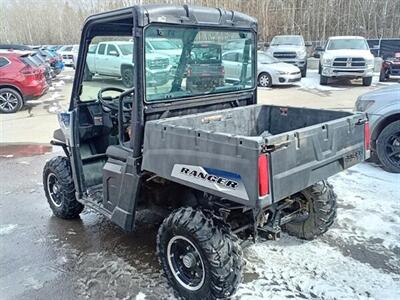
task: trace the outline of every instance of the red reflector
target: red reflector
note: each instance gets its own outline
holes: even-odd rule
[[[365,150],[370,150],[370,132],[369,123],[367,120],[364,124],[364,144]]]
[[[269,182],[268,159],[266,155],[260,155],[258,161],[258,165],[259,185],[259,196],[262,197],[268,194],[269,194]]]

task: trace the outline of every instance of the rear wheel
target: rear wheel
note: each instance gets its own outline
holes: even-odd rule
[[[272,85],[272,79],[269,73],[263,72],[265,73],[261,73],[258,78],[258,85],[261,87],[271,87]]]
[[[364,77],[362,78],[362,82],[363,86],[370,86],[372,83],[372,76],[370,77]]]
[[[13,89],[9,88],[1,88],[0,91],[0,112],[3,113],[14,113],[21,109],[23,105],[23,101],[22,97],[19,92]]]
[[[332,186],[326,181],[322,181],[307,188],[295,196],[295,210],[306,210],[308,213],[308,217],[306,220],[302,220],[298,222],[295,220],[282,226],[282,229],[291,235],[302,239],[311,240],[318,236],[319,236],[326,232],[333,224],[336,216],[336,205],[337,197],[333,190]]]
[[[87,65],[86,63],[84,71],[84,75],[83,80],[86,81],[92,81],[93,74],[90,71]]]
[[[133,87],[133,68],[129,66],[123,66],[121,69],[121,73],[122,81],[123,85],[127,88],[129,88]]]
[[[379,135],[377,139],[376,146],[376,152],[379,160],[382,164],[384,169],[389,172],[400,173],[400,121],[396,121],[391,123],[384,128]]]
[[[320,85],[327,85],[328,83],[329,78],[327,76],[321,75],[320,76]]]
[[[242,264],[242,253],[236,237],[226,228],[215,223],[213,219],[206,216],[202,211],[189,208],[181,208],[172,213],[164,221],[159,230],[157,238],[157,250],[160,261],[167,278],[179,295],[185,299],[225,299],[234,294],[241,280]]]
[[[71,168],[69,160],[65,157],[58,156],[47,162],[43,171],[43,184],[48,202],[54,214],[58,217],[66,219],[70,219],[78,217],[83,210],[84,206],[76,200],[74,183],[73,182]]]

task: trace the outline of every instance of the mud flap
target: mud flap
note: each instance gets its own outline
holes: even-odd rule
[[[126,162],[119,161],[114,159],[109,159],[103,169],[103,178],[104,194],[103,205],[110,213],[110,217],[111,221],[122,228],[127,231],[134,231],[135,220],[136,200],[139,194],[140,178],[136,170],[136,163],[137,159],[131,158],[127,158]]]

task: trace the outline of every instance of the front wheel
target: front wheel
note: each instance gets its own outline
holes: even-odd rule
[[[75,193],[75,189],[69,160],[65,157],[58,156],[47,162],[43,171],[43,184],[47,200],[55,216],[65,219],[70,219],[77,218],[82,211],[84,206],[76,200]]]
[[[333,190],[333,187],[326,181],[322,181],[307,188],[294,196],[295,200],[293,210],[304,210],[309,214],[306,220],[297,221],[295,220],[282,226],[282,229],[290,235],[303,239],[310,240],[325,233],[332,225],[335,221],[337,205],[336,207],[337,197]]]
[[[400,173],[400,120],[391,123],[384,128],[379,135],[377,139],[376,146],[376,152],[379,160],[382,164],[384,169],[389,172],[396,173]]]
[[[327,76],[321,75],[320,76],[320,85],[328,85],[328,82],[329,78]]]
[[[272,85],[272,79],[269,73],[263,72],[265,73],[261,73],[258,78],[258,85],[261,87],[271,87]]]
[[[372,76],[370,77],[364,77],[362,78],[362,82],[363,86],[370,86],[372,83]]]
[[[307,62],[301,70],[301,74],[302,78],[305,78],[307,73]]]
[[[228,228],[217,225],[212,218],[206,216],[202,211],[189,208],[181,208],[170,214],[165,220],[158,231],[157,240],[157,250],[160,262],[167,278],[179,295],[185,299],[225,299],[234,294],[241,280],[242,272],[242,252],[235,235],[230,232]]]

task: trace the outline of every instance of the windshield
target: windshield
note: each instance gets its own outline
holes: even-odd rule
[[[168,39],[160,39],[158,40],[150,40],[148,41],[153,49],[156,50],[173,50],[179,48],[180,48],[176,42],[167,40]]]
[[[133,53],[133,42],[130,43],[122,44],[120,44],[118,45],[120,50],[121,50],[122,55],[132,55]]]
[[[267,54],[262,52],[258,52],[258,62],[262,64],[270,64],[279,62],[278,60],[271,56]]]
[[[254,48],[254,33],[243,31],[226,31],[183,27],[179,28],[166,26],[149,26],[145,32],[146,48],[156,45],[165,45],[162,49],[154,50],[150,53],[146,51],[145,59],[146,71],[146,101],[164,101],[172,99],[181,99],[192,96],[236,91],[254,88],[254,60],[249,59],[253,56]],[[233,40],[242,40],[238,42],[234,53],[225,59],[223,50],[225,45]],[[172,53],[162,51],[166,46],[170,50],[177,50]]]
[[[328,50],[350,49],[364,50],[368,50],[369,49],[366,40],[362,39],[331,39],[328,44],[327,49]]]
[[[271,42],[271,46],[287,45],[302,46],[304,45],[304,41],[302,37],[300,36],[275,36]]]

